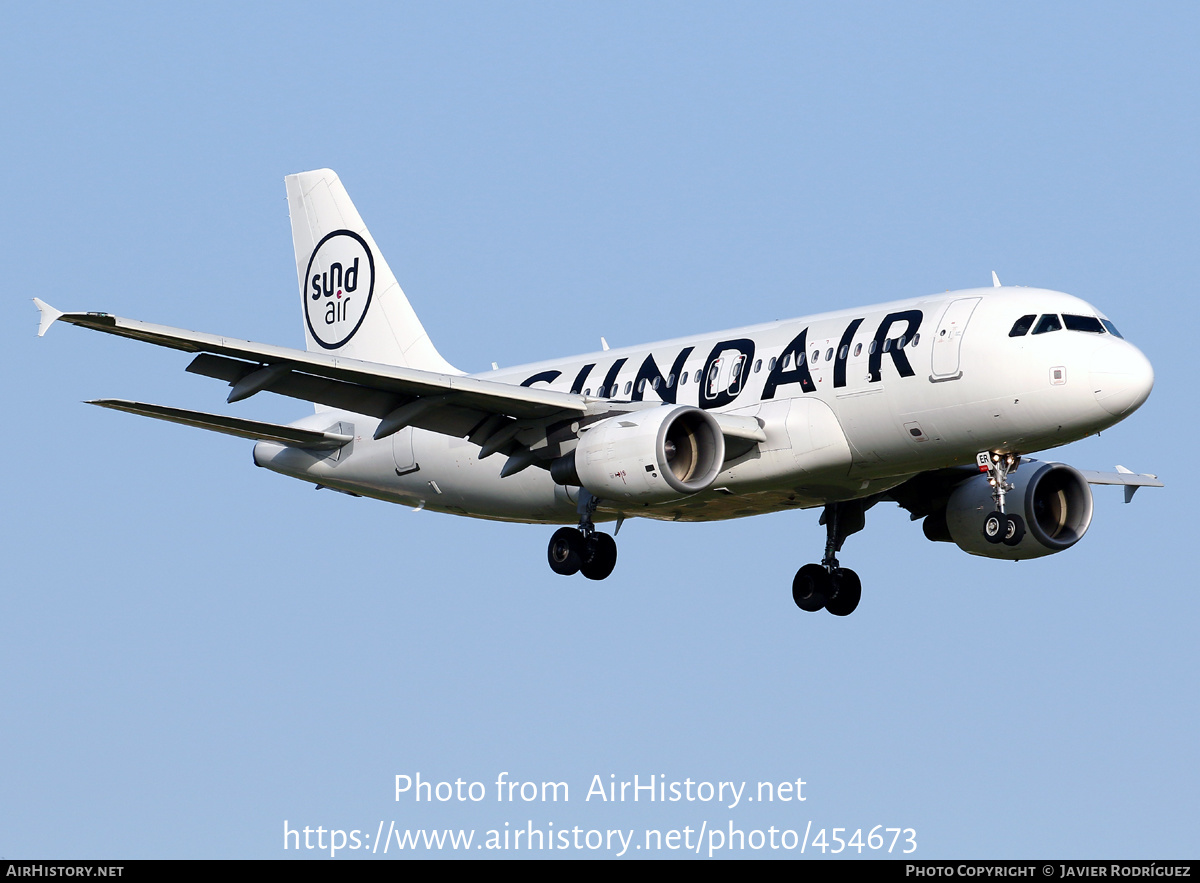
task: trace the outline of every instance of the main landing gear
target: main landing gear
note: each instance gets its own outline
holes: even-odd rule
[[[824,558],[820,564],[808,564],[800,568],[793,580],[792,589],[793,599],[799,608],[811,613],[823,609],[834,615],[847,616],[857,608],[861,597],[861,581],[853,570],[840,567],[836,557],[846,538],[864,527],[866,506],[861,500],[827,505],[819,521],[827,528],[827,540]]]
[[[554,532],[548,547],[548,563],[555,573],[567,576],[580,572],[588,579],[601,580],[609,576],[615,567],[617,556],[617,547],[613,537],[596,530],[591,518],[600,501],[581,487],[579,502],[580,523],[578,528],[564,527]]]
[[[1014,488],[1007,480],[1008,473],[1016,470],[1021,460],[1020,454],[983,451],[977,455],[977,463],[981,472],[988,474],[988,478],[996,508],[984,520],[982,527],[983,534],[988,543],[996,544],[1003,543],[1013,547],[1020,543],[1025,534],[1025,523],[1019,515],[1005,513],[1006,493]]]

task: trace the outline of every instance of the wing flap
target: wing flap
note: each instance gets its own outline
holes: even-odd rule
[[[396,407],[397,402],[411,397],[399,393],[371,388],[343,381],[329,379],[294,370],[273,379],[264,389],[280,395],[380,418]],[[221,380],[233,385],[259,369],[257,364],[210,354],[200,354],[186,367],[188,372]]]

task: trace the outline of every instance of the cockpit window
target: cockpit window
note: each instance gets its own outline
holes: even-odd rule
[[[1106,319],[1102,319],[1101,321],[1104,326],[1110,333],[1119,338],[1123,339],[1123,337],[1112,322]]]
[[[1092,316],[1088,316],[1064,314],[1063,321],[1067,330],[1074,331],[1081,331],[1100,334],[1104,333],[1104,328],[1099,319]]]
[[[1029,314],[1018,319],[1012,328],[1009,334],[1010,337],[1018,337],[1026,335],[1037,316],[1033,314]]]
[[[1041,317],[1032,333],[1036,335],[1054,331],[1061,330],[1062,326],[1057,314],[1046,314]]]

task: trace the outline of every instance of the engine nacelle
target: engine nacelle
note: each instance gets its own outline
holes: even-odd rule
[[[575,452],[555,463],[551,471],[556,481],[565,484],[579,484],[600,499],[648,504],[666,502],[699,493],[710,487],[721,470],[725,456],[724,438],[715,418],[695,407],[665,405],[606,418],[581,433]]]
[[[945,526],[951,540],[968,553],[996,559],[1021,560],[1041,557],[1065,550],[1082,538],[1090,524],[1093,512],[1093,498],[1087,482],[1077,470],[1064,464],[1027,461],[1008,477],[1014,488],[1006,495],[1006,512],[1022,516],[1026,528],[1025,537],[1015,546],[989,543],[983,533],[984,520],[995,508],[987,475],[980,474],[959,485],[950,496],[945,513]],[[926,524],[926,535],[933,539],[940,539],[936,525]]]

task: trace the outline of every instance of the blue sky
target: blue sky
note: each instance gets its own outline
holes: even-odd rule
[[[646,827],[915,828],[920,857],[1183,857],[1195,854],[1197,602],[1187,466],[1195,424],[1198,22],[1190,4],[825,4],[457,4],[263,5],[9,5],[0,12],[7,289],[1,331],[11,454],[0,543],[6,572],[0,606],[0,856],[13,857],[281,857],[283,823],[374,831],[381,820],[405,827]],[[222,411],[223,386],[183,372],[187,356],[62,326],[39,341],[31,299],[285,345],[303,346],[282,176],[325,165],[338,171],[441,353],[467,371],[649,340],[954,289],[1002,281],[1065,290],[1097,304],[1156,365],[1155,393],[1125,424],[1052,454],[1078,467],[1157,472],[1168,484],[1123,506],[1119,490],[1101,488],[1088,537],[1063,555],[1019,564],[982,560],[926,539],[895,505],[877,505],[841,555],[864,579],[864,602],[850,619],[800,614],[787,592],[793,572],[824,548],[815,510],[698,527],[628,521],[615,574],[601,585],[555,577],[544,564],[549,528],[476,522],[327,493],[252,467],[247,442],[83,406],[85,398],[120,397]],[[807,782],[802,805],[602,804],[582,799],[594,775]],[[568,805],[418,804],[392,799],[395,774],[490,783],[504,770],[514,779],[568,781]],[[304,415],[302,404],[264,394],[228,412],[282,422]]]

